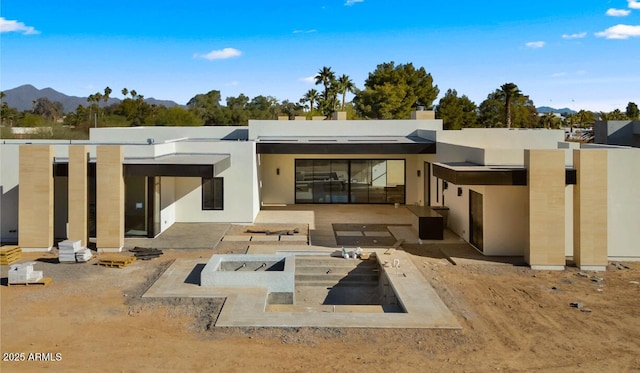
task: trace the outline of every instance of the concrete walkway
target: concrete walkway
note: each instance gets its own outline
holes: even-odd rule
[[[175,223],[155,238],[125,238],[125,248],[142,247],[165,249],[196,249],[215,248],[231,225],[227,223]]]

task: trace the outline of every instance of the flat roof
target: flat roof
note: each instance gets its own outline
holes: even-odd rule
[[[123,161],[124,174],[128,176],[164,176],[187,177],[213,177],[225,170],[229,168],[231,163],[229,154],[195,153],[176,153],[154,157],[125,157]],[[68,176],[68,158],[64,157],[54,157],[54,175],[59,176]],[[96,157],[88,159],[90,164],[96,164]]]
[[[329,136],[301,137],[274,136],[256,138],[256,148],[258,153],[267,154],[436,154],[436,142],[416,136]]]

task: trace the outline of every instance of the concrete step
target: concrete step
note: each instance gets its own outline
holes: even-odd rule
[[[374,274],[376,275],[380,273],[380,269],[376,267],[338,267],[328,265],[324,266],[296,266],[295,274],[339,274],[344,276],[349,275]]]
[[[374,268],[378,267],[377,262],[372,260],[348,259],[325,260],[319,259],[315,259],[309,260],[302,258],[296,258],[296,267],[301,266],[307,267],[320,266],[340,267],[349,268],[357,267],[368,268]]]
[[[357,283],[368,283],[374,285],[378,285],[378,278],[374,276],[362,276],[352,277],[328,276],[301,275],[303,276],[295,276],[295,284],[302,284],[307,282],[311,282],[334,283],[332,284],[341,283],[348,284]]]
[[[369,281],[351,280],[333,281],[325,280],[327,281],[317,280],[298,280],[295,282],[295,286],[320,287],[377,287],[378,285],[377,281]]]

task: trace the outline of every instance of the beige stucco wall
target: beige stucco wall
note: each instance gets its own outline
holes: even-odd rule
[[[563,150],[525,150],[525,164],[527,168],[528,206],[528,214],[529,218],[528,231],[529,238],[524,255],[526,261],[533,269],[563,269],[565,264],[566,234],[565,215],[566,211],[565,200],[566,195],[565,186],[565,155]]]
[[[597,149],[573,150],[574,166],[577,172],[577,183],[574,189],[573,215],[574,219],[573,231],[574,243],[574,260],[581,269],[604,269],[607,264],[607,234],[608,230],[607,223],[607,184],[608,178],[604,177],[607,173],[607,150]]]
[[[86,246],[88,239],[88,181],[87,177],[88,147],[81,145],[69,146],[68,179],[68,238],[71,240],[80,240],[82,246]]]
[[[96,151],[97,155],[96,164],[96,229],[97,247],[99,251],[121,251],[124,244],[124,193],[123,160],[124,154],[122,146],[116,145],[102,145],[97,147]]]
[[[19,218],[18,243],[23,251],[48,251],[52,248],[53,242],[54,214],[53,208],[54,204],[54,190],[53,167],[54,148],[49,145],[19,145]]]

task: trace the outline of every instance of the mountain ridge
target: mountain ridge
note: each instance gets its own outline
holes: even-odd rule
[[[20,86],[4,91],[5,95],[3,99],[9,106],[15,108],[20,111],[28,110],[32,109],[33,103],[36,100],[44,97],[53,102],[57,101],[63,104],[65,113],[75,111],[78,105],[88,106],[87,97],[70,96],[60,92],[50,87],[39,89],[30,84],[25,84]],[[145,98],[144,101],[151,105],[161,105],[166,107],[181,106],[175,102],[170,100],[161,100],[153,98]],[[110,98],[106,105],[118,104],[123,101],[118,98]]]

